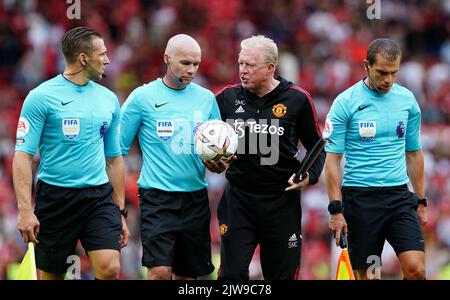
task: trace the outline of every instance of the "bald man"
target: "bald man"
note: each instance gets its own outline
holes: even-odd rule
[[[201,62],[201,50],[199,44],[190,36],[180,33],[169,40],[163,57],[167,70],[165,76],[135,89],[129,96],[121,109],[121,122],[120,143],[122,154],[127,155],[134,138],[137,133],[143,157],[143,165],[138,181],[141,216],[141,234],[143,249],[142,264],[148,268],[148,279],[168,280],[173,279],[195,279],[199,276],[210,274],[214,269],[211,260],[210,231],[210,211],[205,178],[205,168],[193,147],[193,133],[196,125],[212,119],[220,119],[219,110],[212,92],[192,82]]]

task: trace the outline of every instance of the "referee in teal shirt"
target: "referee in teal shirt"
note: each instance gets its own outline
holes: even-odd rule
[[[13,178],[19,210],[18,227],[25,242],[36,242],[36,263],[41,272],[40,279],[63,279],[79,239],[90,259],[97,279],[118,279],[120,268],[120,248],[127,244],[129,233],[125,220],[126,214],[124,207],[124,164],[119,145],[119,136],[120,110],[118,100],[114,93],[93,81],[102,78],[106,66],[109,62],[102,36],[94,30],[83,27],[77,27],[65,33],[62,39],[62,49],[66,62],[66,67],[63,73],[43,83],[31,91],[24,101],[17,129],[16,149],[13,165]],[[37,174],[36,197],[36,207],[32,210],[32,160],[39,148],[40,160]]]
[[[325,170],[328,195],[330,200],[330,228],[339,244],[341,233],[348,235],[349,252],[352,265],[359,279],[377,279],[366,271],[371,267],[381,267],[381,256],[385,240],[391,244],[398,256],[405,279],[425,279],[425,267],[424,240],[421,226],[426,225],[426,205],[424,181],[424,162],[420,139],[420,126],[421,116],[420,109],[412,92],[394,82],[400,67],[401,51],[397,43],[389,39],[377,39],[370,43],[364,63],[367,74],[365,78],[337,96],[328,114],[324,130],[324,137],[327,141]],[[341,177],[340,164],[345,155],[344,173]],[[407,185],[410,180],[414,193],[410,192]]]
[[[175,280],[194,279],[200,276],[210,274],[214,269],[211,259],[210,218],[209,202],[205,177],[205,167],[194,149],[194,127],[211,119],[220,119],[220,112],[213,93],[192,81],[199,67],[201,60],[201,50],[199,44],[191,37],[185,34],[178,34],[169,39],[164,55],[164,61],[167,67],[167,73],[162,77],[135,89],[128,97],[121,109],[121,119],[120,142],[122,154],[127,155],[134,139],[137,134],[142,152],[143,166],[138,180],[140,205],[140,225],[143,251],[141,264],[148,268],[148,280]]]

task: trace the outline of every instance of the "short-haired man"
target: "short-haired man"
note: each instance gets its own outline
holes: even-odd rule
[[[118,130],[120,113],[118,99],[111,91],[92,81],[101,79],[106,66],[109,62],[102,36],[95,30],[84,27],[77,27],[66,32],[62,39],[62,49],[66,62],[66,67],[63,73],[41,84],[29,93],[23,105],[18,125],[17,133],[16,150],[13,163],[13,178],[19,210],[18,227],[25,242],[37,243],[36,250],[36,265],[41,270],[40,279],[64,279],[69,262],[68,257],[74,253],[78,240],[80,240],[90,259],[97,279],[117,279],[120,271],[120,248],[127,244],[129,233],[125,220],[126,214],[124,207],[124,163],[120,152]],[[40,160],[36,190],[36,205],[33,213],[31,198],[32,184],[32,159],[39,147]]]
[[[359,280],[377,276],[368,276],[367,271],[373,261],[370,256],[375,255],[380,258],[386,240],[392,245],[399,259],[405,279],[425,279],[424,242],[421,226],[426,224],[426,205],[424,179],[424,162],[420,139],[420,129],[421,113],[413,93],[394,82],[400,68],[401,52],[399,45],[395,41],[382,38],[370,43],[364,65],[368,76],[336,97],[328,114],[323,136],[328,140],[326,147],[327,156],[325,165],[327,187],[329,199],[330,225],[338,246],[341,233],[348,234],[350,260]],[[340,162],[345,153],[344,175],[340,175]],[[407,185],[410,179],[414,193],[409,191]]]

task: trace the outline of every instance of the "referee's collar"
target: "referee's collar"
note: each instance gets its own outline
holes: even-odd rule
[[[84,87],[88,86],[91,81],[90,79],[86,84],[82,85],[75,83],[71,81],[67,78],[65,77],[63,73],[61,73],[59,74],[64,81],[73,85],[77,87]]]
[[[387,93],[380,93],[368,87],[364,80],[368,77],[364,77],[362,80],[363,89],[369,93],[370,94],[376,97],[383,97],[387,95],[391,92],[391,90]]]

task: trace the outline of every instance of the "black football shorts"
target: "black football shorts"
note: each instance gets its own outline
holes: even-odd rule
[[[112,202],[112,187],[109,182],[99,186],[86,188],[64,188],[51,185],[39,180],[36,187],[37,199],[35,209],[35,213],[40,223],[40,230],[37,238],[40,242],[36,244],[36,267],[49,273],[64,274],[72,260],[68,259],[75,251],[76,245],[79,240],[86,251],[112,249],[120,251],[121,217],[118,206]]]
[[[156,189],[144,189],[140,188],[139,193],[141,216],[141,234],[143,250],[142,264],[147,267],[166,266],[171,266],[173,273],[180,276],[193,277],[210,274],[214,269],[211,259],[210,214],[208,195],[206,189],[192,192],[168,192]]]
[[[344,209],[343,213],[348,225],[348,230],[349,254],[353,269],[367,269],[376,261],[381,262],[381,256],[385,240],[387,240],[396,252],[397,256],[401,253],[406,251],[413,250],[424,251],[424,239],[416,210],[418,206],[418,197],[413,193],[408,190],[407,185],[392,187],[376,187],[372,188],[350,187],[343,187],[343,205]],[[380,259],[375,259],[373,255],[377,256]]]

